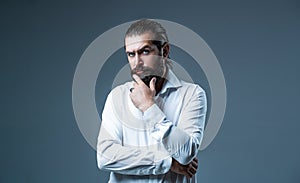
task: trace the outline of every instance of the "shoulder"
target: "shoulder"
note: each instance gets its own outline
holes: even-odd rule
[[[182,88],[183,90],[187,90],[185,91],[187,92],[191,93],[189,92],[200,94],[204,94],[205,96],[205,91],[200,85],[192,83],[186,82],[181,80]]]
[[[207,102],[207,98],[205,90],[200,86],[198,84],[190,83],[182,81],[182,86],[183,92],[181,93],[184,93],[183,98],[184,98],[183,103],[187,106],[201,106],[205,108],[202,108],[206,111]]]
[[[132,88],[133,83],[134,82],[130,81],[128,82],[127,82],[121,85],[119,85],[114,88],[110,91],[109,96],[114,95],[118,96],[122,95],[121,96],[126,94],[129,93],[131,86]]]
[[[117,86],[110,91],[106,99],[105,106],[108,106],[110,108],[114,108],[118,106],[122,106],[126,101],[129,95],[131,86],[132,86],[132,82],[127,82],[125,83]]]

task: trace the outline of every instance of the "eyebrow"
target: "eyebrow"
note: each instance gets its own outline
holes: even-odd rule
[[[138,53],[142,50],[143,50],[147,48],[151,49],[150,45],[146,45],[136,51]],[[133,53],[135,51],[126,51],[127,55],[129,53]]]

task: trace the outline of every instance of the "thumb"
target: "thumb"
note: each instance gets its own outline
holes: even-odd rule
[[[150,87],[151,91],[156,92],[155,89],[156,78],[154,77],[153,77],[150,82]]]

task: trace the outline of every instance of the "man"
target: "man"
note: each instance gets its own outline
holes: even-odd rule
[[[207,106],[205,93],[203,89],[197,85],[185,82],[178,79],[172,71],[169,56],[170,47],[165,29],[158,23],[154,21],[145,19],[137,21],[130,26],[125,35],[125,49],[131,70],[131,73],[134,81],[128,82],[113,89],[108,96],[104,108],[102,115],[102,125],[98,136],[97,153],[98,168],[111,171],[109,182],[190,182],[196,182],[196,174],[198,163],[196,156],[202,140]]]

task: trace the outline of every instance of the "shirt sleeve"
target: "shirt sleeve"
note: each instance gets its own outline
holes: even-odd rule
[[[116,117],[113,113],[112,97],[109,93],[102,115],[102,122],[98,138],[97,147],[97,159],[98,167],[103,170],[107,170],[122,174],[135,175],[154,175],[167,173],[171,167],[172,159],[170,155],[167,151],[156,151],[148,148],[144,148],[128,146],[124,146],[122,142],[122,126]]]
[[[203,136],[203,134],[207,109],[207,103],[205,91],[197,85],[192,89],[190,88],[187,92],[185,96],[185,102],[181,112],[178,124],[176,126],[170,121],[169,121],[165,115],[157,105],[153,105],[145,112],[145,116],[149,121],[151,123],[155,124],[152,133],[152,137],[159,141],[162,141],[165,147],[170,153],[172,157],[182,164],[187,164],[197,155]]]

